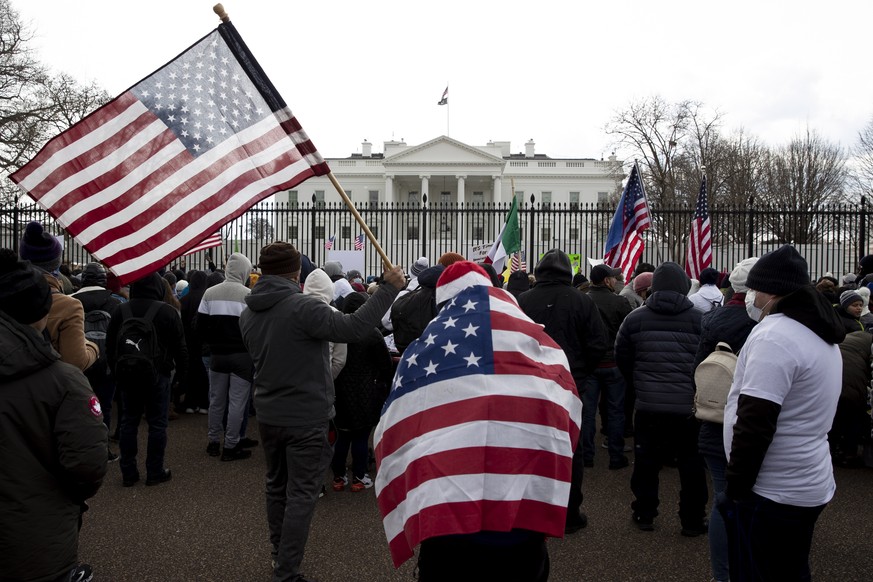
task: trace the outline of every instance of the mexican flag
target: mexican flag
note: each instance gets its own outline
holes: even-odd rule
[[[520,232],[519,227],[517,198],[514,195],[508,217],[501,231],[488,253],[484,261],[486,263],[493,264],[496,272],[500,273],[503,269],[507,256],[520,250]]]

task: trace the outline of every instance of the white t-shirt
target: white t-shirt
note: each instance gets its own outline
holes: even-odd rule
[[[753,330],[741,351],[725,409],[724,442],[726,454],[730,458],[733,429],[737,419],[737,404],[740,393],[781,404],[774,438],[765,457],[753,489],[755,493],[779,503],[804,507],[818,506],[830,501],[835,491],[827,434],[831,428],[841,388],[842,376],[842,362],[839,346],[828,344],[807,327],[783,314],[767,315]]]

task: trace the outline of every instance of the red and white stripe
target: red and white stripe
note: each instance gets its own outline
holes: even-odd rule
[[[122,283],[133,281],[164,265],[262,199],[280,190],[288,189],[310,177],[330,171],[295,118],[286,107],[197,157],[192,156],[174,134],[131,93],[126,92],[47,144],[34,159],[10,177],[45,209],[82,245],[116,274]]]
[[[620,244],[613,249],[604,259],[604,263],[613,267],[621,269],[624,274],[625,280],[630,280],[633,270],[641,257],[644,250],[644,241],[637,230],[629,230],[625,235]]]
[[[208,237],[194,247],[186,251],[185,255],[189,255],[200,251],[223,245],[223,239],[220,231]]]

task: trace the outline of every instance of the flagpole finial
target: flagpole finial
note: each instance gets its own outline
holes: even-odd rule
[[[221,3],[217,3],[219,4],[214,5],[213,10],[223,23],[229,22],[229,17]]]

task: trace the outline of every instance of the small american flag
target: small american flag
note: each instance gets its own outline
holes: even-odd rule
[[[523,253],[514,253],[511,258],[510,265],[510,274],[518,271],[527,271],[527,266]]]
[[[335,234],[331,236],[326,240],[324,247],[327,251],[332,249],[337,235]]]
[[[10,177],[55,218],[58,223],[124,283],[133,281],[163,266],[260,201],[278,191],[287,190],[313,176],[329,174],[329,168],[231,24],[225,22],[166,65],[49,142],[30,162]]]
[[[449,266],[438,282],[436,302],[447,303],[418,339],[408,346],[399,365],[374,438],[378,469],[375,491],[395,567],[407,560],[421,541],[435,536],[522,528],[558,537],[563,537],[574,449],[581,421],[581,405],[564,351],[523,313],[507,291],[493,287],[483,269],[466,261]]]
[[[364,236],[366,236],[362,233],[355,238],[354,246],[354,250],[359,251],[363,250],[364,246]]]
[[[644,241],[641,236],[642,232],[649,228],[651,221],[644,188],[637,163],[635,163],[632,169],[609,230],[605,247],[604,262],[623,271],[625,280],[630,280],[631,275],[644,249]]]
[[[700,273],[706,268],[711,267],[712,262],[711,241],[711,228],[708,209],[706,182],[705,175],[702,181],[695,211],[693,218],[688,242],[686,264],[686,272],[690,278],[699,279]]]
[[[183,254],[188,255],[210,248],[223,245],[222,233],[219,231],[208,237],[200,243],[187,251]]]

